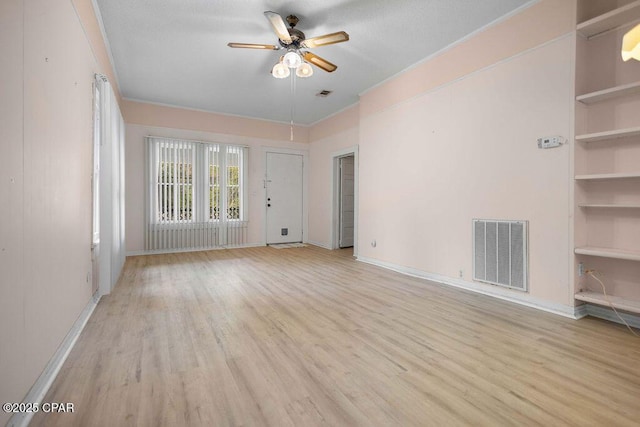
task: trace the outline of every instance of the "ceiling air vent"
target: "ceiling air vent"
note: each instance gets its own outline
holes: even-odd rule
[[[315,95],[321,97],[326,97],[330,95],[333,92],[329,90],[322,90]]]

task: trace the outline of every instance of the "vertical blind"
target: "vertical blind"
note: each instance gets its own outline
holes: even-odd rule
[[[201,249],[242,245],[246,243],[247,233],[246,205],[247,163],[247,147],[240,146],[155,137],[146,137],[147,163],[147,197],[145,250]]]

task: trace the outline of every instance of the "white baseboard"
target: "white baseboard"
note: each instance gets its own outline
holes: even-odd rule
[[[588,314],[587,305],[585,304],[581,304],[583,305],[576,306],[575,309],[575,313],[576,319],[580,319],[586,317]]]
[[[581,308],[560,304],[537,299],[529,296],[528,294],[516,295],[511,291],[494,286],[477,283],[426,272],[416,269],[364,257],[358,257],[357,260],[391,270],[414,277],[420,278],[486,295],[499,299],[515,303],[573,319],[577,319],[585,316]]]
[[[579,307],[584,307],[585,315],[587,315],[599,318],[621,324],[624,324],[618,317],[612,309],[605,306],[600,306],[592,304],[585,304]],[[618,312],[623,319],[632,327],[640,329],[640,316],[630,314],[622,312],[619,309]]]
[[[128,251],[125,256],[143,256],[148,255],[167,254],[178,253],[197,252],[215,250],[222,250],[233,249],[246,248],[267,246],[263,243],[249,243],[247,244],[238,245],[232,246],[225,246],[209,248],[201,248],[179,249],[174,249],[160,250],[148,251],[144,250],[134,251]]]
[[[308,241],[307,243],[311,245],[323,248],[329,250],[333,250],[330,246],[324,243],[319,242],[315,241]]]
[[[97,305],[100,299],[100,294],[96,292],[85,307],[56,351],[41,374],[31,388],[23,400],[23,403],[41,403],[60,370]],[[35,413],[16,413],[8,420],[7,427],[27,427]]]

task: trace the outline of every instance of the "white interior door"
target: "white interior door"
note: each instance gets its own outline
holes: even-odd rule
[[[347,156],[339,159],[340,180],[339,217],[339,248],[353,247],[354,243],[354,156]]]
[[[267,205],[266,210],[267,235],[266,244],[302,242],[303,232],[303,155],[266,152],[266,189]]]

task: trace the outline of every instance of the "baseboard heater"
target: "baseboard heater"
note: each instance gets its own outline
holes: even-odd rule
[[[473,219],[473,279],[478,281],[523,291],[527,291],[528,281],[528,221]]]

